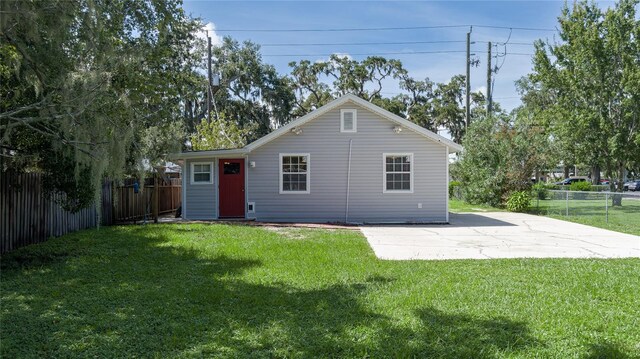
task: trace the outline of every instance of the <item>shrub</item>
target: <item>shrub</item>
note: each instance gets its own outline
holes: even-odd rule
[[[457,181],[451,181],[448,186],[449,199],[450,198],[458,198],[460,197],[458,193],[461,185],[461,182]]]
[[[517,191],[510,194],[507,201],[507,209],[512,212],[524,212],[529,208],[531,200],[531,194],[527,191]]]
[[[548,196],[548,192],[549,188],[546,184],[542,183],[538,183],[534,184],[532,188],[532,192],[535,198],[542,200],[546,199]]]
[[[592,189],[592,185],[588,182],[584,181],[582,182],[575,182],[570,185],[569,190],[572,191],[591,191]]]

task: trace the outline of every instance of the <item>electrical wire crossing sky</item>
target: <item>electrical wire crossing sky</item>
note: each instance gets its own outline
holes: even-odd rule
[[[534,52],[534,41],[539,40],[554,42],[557,37],[557,19],[564,5],[564,1],[427,1],[423,2],[393,1],[370,2],[366,1],[342,2],[316,1],[279,2],[267,1],[186,1],[183,6],[186,12],[201,18],[208,25],[215,44],[219,44],[223,36],[230,36],[239,41],[249,40],[261,46],[262,61],[274,65],[280,74],[290,73],[289,62],[302,60],[325,61],[333,54],[361,60],[369,56],[379,56],[400,60],[410,76],[418,80],[428,78],[435,82],[448,82],[453,76],[466,74],[466,33],[471,32],[472,63],[478,64],[471,69],[471,90],[486,93],[487,42],[492,42],[493,99],[509,111],[521,104],[514,82],[531,72],[531,58]],[[401,93],[396,80],[384,84],[383,94]],[[613,6],[614,2],[598,2],[602,7]]]

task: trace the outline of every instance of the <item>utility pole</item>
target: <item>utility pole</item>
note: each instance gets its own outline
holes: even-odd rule
[[[491,64],[492,54],[491,56],[492,48],[492,43],[488,41],[487,60],[487,88],[486,92],[487,96],[487,116],[489,117],[491,116],[492,108],[492,103],[491,99],[492,95],[491,84],[491,77],[492,71]]]
[[[471,62],[470,55],[470,40],[471,32],[468,32],[466,38],[466,118],[465,116],[466,122],[466,127],[468,128],[470,124],[470,60]]]
[[[208,32],[207,30],[208,46],[208,54],[207,63],[208,73],[207,96],[207,116],[208,122],[211,122],[211,111],[212,95],[212,91],[211,87],[212,83],[212,79],[211,58],[212,58],[211,51],[211,37],[208,36]]]

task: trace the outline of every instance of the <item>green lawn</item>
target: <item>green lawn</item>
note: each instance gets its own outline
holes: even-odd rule
[[[533,210],[542,214],[550,217],[574,222],[631,234],[640,235],[640,199],[624,198],[622,202],[622,206],[611,207],[610,198],[608,205],[608,222],[606,212],[607,207],[603,199],[569,200],[568,205],[568,217],[567,214],[567,201],[559,199],[533,200]]]
[[[450,212],[458,213],[463,212],[487,212],[504,211],[504,209],[497,208],[485,205],[477,204],[470,204],[461,200],[455,199],[449,199],[449,208]]]
[[[565,200],[558,199],[532,200],[531,213],[601,228],[629,234],[640,235],[640,199],[623,198],[623,206],[609,207],[609,216],[607,222],[606,209],[605,204],[603,199],[591,200],[581,200],[571,199],[569,202],[569,216],[566,215],[566,210],[567,204]],[[475,212],[504,211],[504,209],[496,208],[484,205],[473,205],[457,199],[450,199],[449,204],[450,211],[455,213],[464,212]]]
[[[602,260],[542,259],[538,260],[378,261],[359,231],[337,231],[302,229],[269,229],[237,225],[181,224],[115,227],[79,232],[16,251],[2,257],[0,358],[37,357],[299,357],[422,357],[455,358],[551,357],[558,358],[631,358],[640,355],[640,259]]]

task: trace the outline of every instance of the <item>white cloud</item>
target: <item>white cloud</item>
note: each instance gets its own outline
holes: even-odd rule
[[[352,56],[350,54],[346,53],[334,53],[331,55],[334,55],[340,58],[345,58],[349,60],[353,60]],[[329,62],[332,60],[329,58],[323,58],[315,60],[315,63],[324,63]]]
[[[332,55],[334,55],[340,58],[345,58],[349,60],[351,60],[353,59],[352,56],[347,53],[335,53]]]
[[[211,37],[212,46],[214,47],[219,46],[222,44],[223,38],[217,34],[215,30],[216,28],[215,24],[212,22],[208,22],[204,27],[203,25],[202,31],[201,31],[197,33],[197,37],[200,38],[205,41],[207,40],[207,36]]]

